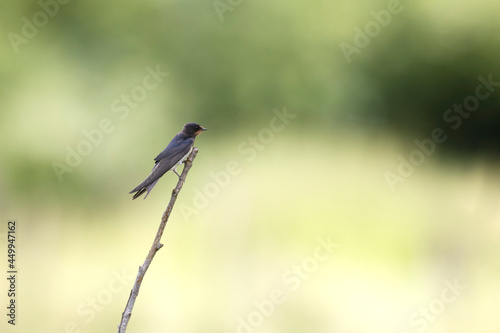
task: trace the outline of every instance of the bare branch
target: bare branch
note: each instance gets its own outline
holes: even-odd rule
[[[155,238],[150,250],[142,266],[139,267],[138,273],[132,289],[125,309],[122,315],[121,321],[118,327],[118,333],[125,333],[128,323],[130,319],[135,302],[139,292],[140,287],[146,272],[150,265],[157,251],[163,246],[160,242],[163,232],[178,195],[185,181],[187,175],[198,152],[198,148],[194,147],[191,154],[187,159],[182,173],[177,184],[172,193],[170,201],[163,215]]]

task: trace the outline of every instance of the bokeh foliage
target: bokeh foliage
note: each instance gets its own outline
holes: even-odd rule
[[[75,320],[83,331],[101,332],[114,330],[128,295],[128,285],[87,324],[75,309],[106,287],[114,272],[125,268],[133,276],[147,250],[176,177],[167,174],[146,201],[131,202],[127,192],[146,176],[156,156],[185,122],[196,121],[210,129],[196,140],[200,151],[167,228],[165,245],[149,272],[131,321],[135,331],[235,331],[237,318],[251,313],[254,300],[266,298],[273,288],[285,288],[280,275],[311,254],[319,237],[333,236],[342,246],[268,319],[259,331],[378,332],[409,330],[408,319],[414,311],[440,294],[443,279],[459,277],[469,288],[431,327],[435,332],[497,332],[499,325],[492,308],[498,307],[498,174],[495,162],[500,146],[500,91],[494,92],[456,131],[443,121],[444,112],[474,93],[480,76],[500,81],[499,1],[400,1],[400,12],[348,60],[340,43],[355,44],[356,28],[363,30],[392,1],[241,1],[220,17],[212,1],[71,1],[58,7],[58,12],[16,51],[9,39],[9,33],[21,34],[24,22],[43,9],[37,1],[10,2],[0,14],[1,51],[0,56],[0,209],[2,219],[19,219],[23,274],[20,319],[27,331],[63,331],[65,323]],[[433,128],[444,127],[449,138],[392,193],[383,173],[397,170],[400,155],[406,158],[415,147],[413,140],[429,138]],[[74,149],[106,118],[114,127],[60,182],[52,169],[53,162],[65,163],[68,147]],[[192,204],[195,196],[235,159],[242,169],[197,215],[186,221],[179,207]],[[142,83],[150,68],[158,68],[170,74],[123,118],[113,111],[113,103]],[[276,112],[285,110],[296,116],[248,161],[238,148],[269,127]]]

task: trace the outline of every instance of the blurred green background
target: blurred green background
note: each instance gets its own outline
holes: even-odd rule
[[[500,142],[500,86],[498,1],[316,1],[312,2],[220,0],[212,1],[83,1],[44,0],[5,3],[1,16],[0,91],[0,192],[2,269],[7,272],[6,237],[8,219],[18,220],[18,314],[16,327],[7,324],[5,313],[0,324],[2,332],[115,332],[139,266],[143,263],[177,178],[173,173],[165,175],[146,200],[132,201],[128,192],[147,176],[157,155],[186,122],[195,121],[210,129],[197,138],[198,154],[166,228],[161,249],[145,277],[127,332],[472,332],[498,332],[500,228],[500,173],[497,165]],[[2,279],[0,301],[7,306],[6,279]]]

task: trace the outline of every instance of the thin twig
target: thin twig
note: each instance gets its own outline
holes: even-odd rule
[[[142,266],[139,267],[139,271],[132,289],[125,309],[122,315],[121,321],[118,327],[118,333],[125,333],[128,323],[130,319],[135,302],[139,292],[140,287],[146,272],[150,265],[157,251],[163,246],[160,242],[163,232],[178,195],[185,181],[187,175],[198,152],[198,148],[194,147],[191,154],[187,159],[182,173],[176,186],[172,193],[170,201],[163,215],[155,238],[150,250]]]

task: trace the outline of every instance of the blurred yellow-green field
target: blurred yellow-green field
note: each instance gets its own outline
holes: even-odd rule
[[[231,142],[210,148],[210,133],[198,138],[200,150],[163,236],[164,248],[159,251],[143,283],[129,327],[129,331],[251,331],[240,319],[256,331],[269,332],[280,330],[299,332],[305,330],[371,332],[413,332],[425,327],[433,331],[494,331],[498,324],[493,310],[498,298],[497,265],[499,230],[497,171],[479,160],[470,168],[428,162],[394,192],[390,190],[383,176],[399,151],[384,140],[369,143],[357,136],[329,136],[333,142],[327,145],[315,136],[308,141],[293,136],[299,126],[292,124],[250,162],[246,162]],[[147,253],[177,177],[168,174],[145,201],[131,201],[126,194],[133,182],[114,181],[115,199],[108,199],[96,192],[95,199],[82,199],[86,203],[28,199],[11,205],[7,211],[18,220],[19,270],[19,329],[23,331],[73,331],[110,331],[115,330],[137,271]],[[193,197],[213,181],[209,173],[222,173],[230,160],[241,161],[241,171],[205,205],[194,206]],[[466,289],[444,293],[447,302],[438,303],[449,283],[457,282]],[[276,291],[283,294],[273,306],[268,304]],[[420,313],[421,308],[430,308],[431,320]],[[187,207],[196,210],[198,215],[181,214]],[[131,172],[131,178],[140,178],[141,172]],[[323,243],[334,244],[317,251]]]
[[[328,333],[337,332],[499,332],[500,324],[497,313],[500,297],[500,195],[499,146],[500,75],[498,61],[498,2],[400,1],[324,2],[249,1],[84,2],[44,0],[10,3],[2,13],[0,67],[0,264],[4,277],[0,284],[1,332],[115,332],[138,271],[148,252],[178,176],[170,172],[163,176],[146,200],[132,200],[128,192],[146,177],[153,166],[153,160],[185,123],[195,121],[208,128],[194,142],[199,150],[167,224],[162,243],[142,283],[127,332],[223,332],[227,333],[306,332]],[[16,230],[9,234],[9,221],[16,220]],[[9,243],[16,257],[8,257]]]

